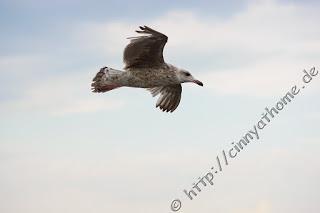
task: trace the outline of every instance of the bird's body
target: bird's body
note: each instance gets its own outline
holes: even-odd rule
[[[126,87],[147,88],[153,96],[160,94],[160,97],[157,104],[163,111],[173,112],[180,103],[182,87],[181,88],[181,83],[188,82],[193,82],[202,86],[201,82],[193,78],[191,74],[170,64],[165,63],[162,54],[164,45],[167,41],[167,37],[165,35],[145,26],[139,28],[143,31],[135,31],[139,33],[148,34],[148,36],[143,36],[131,38],[131,43],[126,46],[124,53],[124,61],[126,65],[123,71],[105,67],[101,68],[93,80],[92,87],[93,92],[106,92],[119,87]]]
[[[101,68],[101,72],[105,75],[106,79],[105,84],[108,84],[107,79],[111,82],[116,85],[129,87],[144,88],[150,88],[159,86],[175,84],[179,84],[179,81],[174,73],[175,67],[171,65],[169,65],[162,68],[157,68],[156,70],[152,68],[145,68],[133,69],[125,71],[116,70],[108,67]]]

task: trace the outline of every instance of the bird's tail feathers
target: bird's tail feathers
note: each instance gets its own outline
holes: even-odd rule
[[[102,92],[106,92],[122,86],[113,82],[112,81],[110,77],[113,75],[119,74],[120,71],[112,69],[108,67],[104,67],[100,69],[100,70],[93,79],[93,81],[91,85],[92,92],[100,93]]]

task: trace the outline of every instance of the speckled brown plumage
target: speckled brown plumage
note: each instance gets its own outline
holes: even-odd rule
[[[201,86],[203,85],[201,82],[193,78],[191,74],[185,70],[176,67],[170,64],[165,63],[163,56],[163,49],[168,39],[167,36],[146,26],[144,26],[135,32],[145,35],[131,38],[130,42],[125,48],[123,56],[123,60],[125,64],[124,71],[114,69],[107,67],[102,67],[93,79],[93,83],[91,84],[93,92],[105,92],[117,88],[125,86],[130,87],[147,88],[153,96],[160,95],[156,105],[158,107],[163,111],[172,112],[176,109],[180,102],[182,89],[181,83],[188,82],[193,82]]]

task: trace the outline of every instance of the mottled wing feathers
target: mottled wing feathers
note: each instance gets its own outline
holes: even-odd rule
[[[142,34],[147,34],[145,35],[136,37],[132,37],[130,43],[126,47],[124,51],[123,58],[125,65],[125,69],[136,68],[154,68],[161,67],[164,63],[163,53],[163,49],[168,39],[169,38],[165,35],[146,26],[140,27],[140,29],[135,32]]]
[[[153,97],[158,95],[159,93],[160,95],[156,104],[156,107],[158,107],[163,111],[169,112],[173,112],[178,106],[180,102],[181,98],[181,94],[182,90],[181,84],[177,84],[175,85],[171,85],[167,86],[150,88],[148,89],[151,93]]]

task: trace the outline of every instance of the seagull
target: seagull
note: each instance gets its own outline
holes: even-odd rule
[[[144,88],[150,91],[153,97],[160,95],[155,106],[158,107],[165,112],[173,112],[178,106],[181,99],[182,83],[191,82],[203,87],[202,82],[194,78],[187,70],[178,68],[165,62],[163,56],[163,50],[168,38],[167,36],[147,26],[140,26],[136,32],[142,35],[135,37],[130,37],[130,43],[125,47],[123,55],[123,61],[125,65],[124,70],[118,70],[108,67],[102,67],[93,79],[92,85],[92,92],[101,93],[122,87],[127,87]]]

